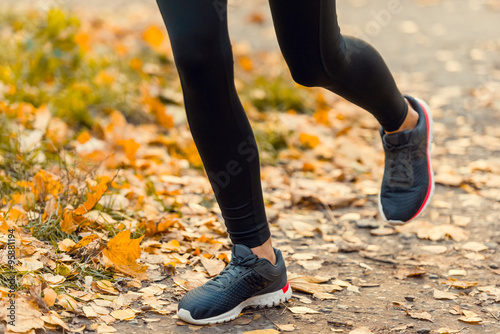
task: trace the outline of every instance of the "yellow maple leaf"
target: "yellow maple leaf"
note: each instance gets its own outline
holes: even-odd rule
[[[119,233],[109,241],[102,254],[112,263],[116,270],[134,277],[144,277],[146,268],[135,261],[140,258],[141,253],[140,244],[144,236],[136,239],[130,239],[131,232],[130,230],[126,230]]]

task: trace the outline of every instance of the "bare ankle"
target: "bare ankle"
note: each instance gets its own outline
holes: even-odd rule
[[[386,134],[391,134],[399,132],[406,130],[411,130],[415,128],[417,124],[419,119],[419,115],[407,100],[405,98],[405,100],[408,105],[408,112],[406,117],[403,123],[398,130],[394,131],[385,131]]]
[[[255,247],[251,248],[252,252],[260,258],[264,258],[270,261],[273,265],[276,264],[276,258],[272,244],[271,238],[269,238],[265,243],[260,246]]]

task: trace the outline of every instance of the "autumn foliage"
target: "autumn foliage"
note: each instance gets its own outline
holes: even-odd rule
[[[0,15],[0,232],[0,321],[10,288],[17,290],[19,317],[16,326],[6,327],[15,333],[29,333],[38,328],[84,331],[67,321],[75,315],[87,317],[93,323],[88,327],[104,333],[113,331],[112,324],[120,320],[130,320],[147,311],[163,315],[175,313],[176,305],[159,297],[164,292],[177,295],[202,284],[222,270],[230,259],[230,246],[221,216],[185,119],[181,90],[164,27],[151,25],[137,31],[99,20],[84,22],[59,8],[44,12],[31,12],[26,15]],[[334,95],[294,84],[282,60],[272,53],[256,55],[235,45],[235,69],[238,75],[238,90],[253,127],[260,151],[263,185],[271,228],[284,240],[317,239],[327,244],[330,252],[370,251],[368,245],[345,226],[350,222],[368,222],[377,226],[369,233],[375,237],[403,233],[427,240],[465,242],[469,237],[464,228],[471,220],[459,216],[437,225],[422,221],[396,228],[376,225],[377,212],[374,205],[382,171],[383,156],[378,137],[378,123],[367,113]],[[480,161],[467,166],[469,176],[459,175],[441,166],[436,179],[447,186],[460,187],[469,193],[486,189],[489,181],[498,182],[499,168]],[[291,288],[321,300],[332,300],[338,291],[360,292],[358,286],[343,280],[290,273]],[[295,254],[289,249],[290,259],[302,268],[313,271],[323,266],[312,253]],[[12,267],[5,265],[8,230],[14,229],[17,263]],[[402,279],[426,274],[424,269],[414,268],[396,272],[395,277]],[[466,244],[471,258],[481,260],[481,245]],[[475,286],[469,281],[446,281],[447,286],[458,288]],[[289,307],[293,314],[315,314],[311,307]],[[472,323],[478,316],[464,311],[461,315]],[[351,208],[362,209],[362,213],[332,211]],[[407,313],[414,318],[426,318],[427,314]],[[498,145],[493,135],[485,139]],[[484,196],[498,196],[488,191]],[[132,306],[140,300],[141,308]]]

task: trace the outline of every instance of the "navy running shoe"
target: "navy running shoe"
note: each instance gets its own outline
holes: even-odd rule
[[[430,154],[432,137],[432,118],[429,106],[422,100],[406,96],[407,100],[420,116],[418,122],[414,130],[407,130],[392,134],[386,134],[382,128],[380,129],[385,155],[385,167],[378,205],[380,214],[383,219],[392,223],[401,223],[408,222],[416,218],[422,213],[429,203],[435,188]]]
[[[193,324],[200,325],[221,323],[235,319],[245,307],[251,306],[256,307],[276,306],[288,300],[293,293],[288,283],[285,264],[280,250],[274,249],[276,257],[276,266],[266,259],[260,259],[247,247],[237,243],[232,250],[232,258],[229,264],[214,278],[203,285],[187,292],[180,302],[178,308],[178,317],[184,321]]]

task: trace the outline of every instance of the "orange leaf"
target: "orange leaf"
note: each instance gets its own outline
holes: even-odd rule
[[[314,113],[314,117],[317,123],[323,124],[327,126],[328,126],[332,125],[330,123],[328,109],[319,109]]]
[[[144,236],[137,239],[130,239],[131,232],[129,229],[121,232],[109,241],[102,254],[107,257],[113,264],[115,268],[123,273],[128,274],[135,277],[143,275],[146,269],[146,266],[142,266],[135,261],[140,258],[141,253],[140,244]]]
[[[243,56],[239,58],[239,63],[242,68],[246,71],[248,72],[252,70],[253,69],[253,65],[252,61],[249,57]]]
[[[162,30],[161,30],[156,26],[150,26],[144,31],[143,36],[144,41],[154,47],[157,47],[161,45],[164,39],[164,36]]]
[[[114,75],[108,71],[102,70],[96,75],[95,79],[97,84],[102,85],[108,86],[112,84],[115,80],[115,75]]]
[[[82,50],[86,52],[89,51],[90,47],[90,39],[88,34],[84,33],[78,33],[75,37],[74,41]]]
[[[22,223],[28,221],[28,217],[25,211],[21,208],[18,209],[14,208],[10,208],[6,216],[6,218],[11,220],[13,221],[17,221]]]
[[[73,252],[75,250],[86,246],[92,242],[93,241],[99,239],[98,235],[92,234],[82,238],[77,244],[70,248],[69,252]]]
[[[0,216],[0,220],[1,224],[0,225],[0,231],[5,234],[9,234],[9,232],[7,231],[11,230],[11,228],[7,222],[4,218]]]
[[[49,307],[53,306],[57,297],[57,294],[52,288],[48,287],[43,290],[44,294],[44,296],[43,298]]]
[[[102,179],[96,187],[93,187],[90,189],[96,191],[93,193],[87,192],[87,198],[86,202],[82,204],[75,210],[74,209],[74,214],[82,215],[90,211],[97,203],[101,198],[103,194],[107,191],[107,185],[106,185],[109,180],[107,177]]]
[[[61,223],[60,222],[61,231],[66,232],[64,233],[70,234],[78,229],[80,222],[76,221],[74,218],[72,213],[68,211],[66,211],[63,216],[63,219]]]
[[[110,115],[110,121],[105,130],[106,133],[112,133],[116,131],[121,130],[127,125],[127,122],[125,118],[122,113],[117,110],[113,110]]]
[[[135,165],[136,157],[135,158],[136,153],[140,146],[135,140],[131,139],[126,139],[128,140],[121,140],[117,141],[117,144],[123,147],[126,156],[129,160],[131,165],[133,166]]]
[[[63,188],[60,182],[54,179],[50,173],[44,170],[40,170],[34,177],[33,192],[37,200],[44,201],[48,195],[52,195],[56,197],[61,193]]]
[[[167,129],[171,129],[174,125],[173,117],[171,115],[167,114],[165,110],[165,105],[164,107],[162,103],[161,108],[156,108],[155,110],[156,118],[160,125]]]
[[[83,132],[79,134],[81,135],[78,135],[77,140],[80,144],[83,144],[87,142],[91,139],[91,135],[86,131]]]
[[[133,58],[130,62],[130,67],[134,70],[138,71],[142,69],[142,61],[138,58]]]
[[[305,133],[301,133],[299,136],[300,142],[303,146],[310,148],[313,148],[319,145],[320,141],[318,137],[314,135],[310,135]]]

